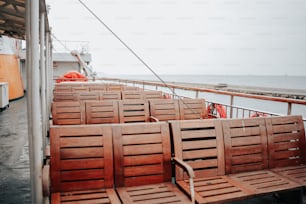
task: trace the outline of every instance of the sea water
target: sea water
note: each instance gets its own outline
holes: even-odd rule
[[[278,76],[268,76],[246,75],[162,75],[158,77],[167,82],[180,82],[195,83],[210,84],[214,85],[222,83],[225,83],[229,85],[242,86],[265,87],[273,88],[294,89],[306,90],[306,76],[290,76],[286,75]],[[269,101],[246,98],[238,97],[234,97],[234,106],[236,106],[282,115],[286,115],[288,110],[288,104],[286,103]],[[225,104],[230,104],[230,96],[210,93],[200,93],[199,97],[203,98],[208,101]],[[145,80],[150,80],[159,81],[159,79],[153,75],[126,75],[122,76],[115,76],[113,77],[126,79]],[[296,114],[303,115],[304,118],[306,118],[306,106],[293,104],[292,107],[292,114]],[[195,93],[190,91],[182,90],[177,90],[176,93],[178,95],[190,97],[195,97]],[[168,88],[163,88],[162,91],[169,92]]]

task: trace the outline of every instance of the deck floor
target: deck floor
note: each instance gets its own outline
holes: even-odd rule
[[[27,115],[26,98],[24,98],[11,102],[10,107],[1,112],[0,113],[0,204],[24,204],[31,203],[30,186],[29,153],[28,144]]]
[[[26,204],[31,203],[30,188],[29,156],[27,128],[27,114],[26,97],[12,102],[10,102],[10,107],[0,113],[0,204]],[[242,204],[246,203],[251,204],[279,204],[283,202],[278,202],[276,198],[271,195],[268,195],[263,197],[247,200],[235,202],[231,204]],[[306,198],[304,195],[304,203],[306,204]]]

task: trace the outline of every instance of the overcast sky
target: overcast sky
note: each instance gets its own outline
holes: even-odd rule
[[[306,75],[306,0],[301,0],[83,0],[106,24],[146,62],[159,74],[227,74],[280,75]],[[89,51],[92,55],[92,65],[95,71],[106,74],[149,74],[145,67],[82,6],[78,0],[46,0],[51,8],[49,15],[49,22],[55,36],[59,39],[65,41],[82,41],[83,46],[89,42]],[[71,42],[66,44],[69,49],[75,49]],[[60,51],[58,45],[56,49]]]

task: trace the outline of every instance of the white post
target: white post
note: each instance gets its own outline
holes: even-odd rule
[[[46,75],[45,56],[45,12],[41,12],[40,15],[40,65],[41,91],[40,89],[41,97],[41,106],[42,126],[42,130],[43,144],[43,148],[44,150],[46,145],[46,141],[47,125],[46,127],[47,122],[46,117],[47,113],[46,100]]]
[[[32,203],[38,204],[43,202],[42,189],[42,145],[41,114],[40,110],[39,77],[39,0],[32,0],[30,1],[26,1],[26,9],[27,13],[26,17],[27,51],[27,73],[28,81],[27,79],[28,87],[28,134],[29,146],[30,168],[31,189]]]

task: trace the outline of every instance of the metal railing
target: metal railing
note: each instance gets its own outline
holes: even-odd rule
[[[201,88],[160,83],[158,82],[144,81],[132,80],[113,78],[96,78],[96,80],[103,81],[109,83],[115,83],[139,87],[144,89],[155,90],[159,90],[169,94],[174,98],[182,97],[195,98],[202,98],[206,99],[207,106],[213,103],[222,105],[226,109],[227,117],[232,118],[244,117],[261,116],[268,115],[266,116],[299,114],[306,118],[306,101],[304,100],[284,98],[278,97],[258,95],[242,93],[225,91],[213,89]],[[256,100],[258,104],[260,102],[266,103],[261,107],[268,107],[272,109],[276,106],[280,106],[281,112],[262,110],[258,108],[245,107],[250,100]],[[243,103],[242,102],[243,106],[235,104],[235,101],[241,101],[241,99],[247,101]],[[219,97],[222,95],[223,99],[212,100],[213,97],[208,97],[212,95]],[[292,110],[294,106],[295,111]]]

